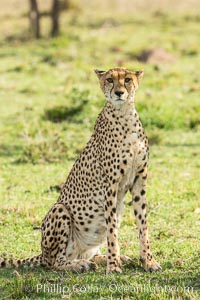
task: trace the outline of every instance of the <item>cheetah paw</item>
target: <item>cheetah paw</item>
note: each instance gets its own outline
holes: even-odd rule
[[[97,269],[97,265],[93,262],[86,260],[82,260],[84,259],[80,260],[72,261],[70,267],[71,271],[77,272],[81,272],[81,273],[92,270],[93,271]]]
[[[121,261],[120,258],[118,258],[113,262],[111,262],[107,261],[107,266],[106,275],[108,275],[110,273],[122,273],[121,265]]]
[[[107,259],[106,255],[95,255],[92,260],[92,261],[98,265],[101,264],[106,264]]]
[[[150,272],[158,271],[162,269],[162,268],[159,263],[157,263],[155,259],[151,258],[153,259],[149,260],[146,258],[140,258],[140,260],[142,263],[142,265],[145,271]]]
[[[121,262],[124,264],[128,264],[132,262],[134,260],[132,259],[128,256],[122,255],[124,256],[120,256]]]
[[[107,275],[110,273],[122,273],[122,270],[120,266],[109,266],[111,267],[107,267],[106,274]]]

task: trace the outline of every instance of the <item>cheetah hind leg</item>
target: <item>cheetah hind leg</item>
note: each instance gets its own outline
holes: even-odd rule
[[[56,270],[65,270],[77,272],[82,272],[96,269],[96,264],[86,259],[75,259],[78,255],[77,249],[76,242],[72,237],[72,225],[71,218],[70,214],[67,209],[64,205],[60,203],[56,203],[50,211],[46,217],[43,223],[42,240],[42,250],[44,258],[50,268]],[[75,258],[70,260],[68,253],[70,248],[70,256]]]
[[[61,251],[58,252],[56,260],[53,266],[53,269],[56,270],[63,270],[75,272],[84,272],[88,271],[93,270],[93,271],[97,269],[97,266],[95,262],[85,259],[81,258],[77,259],[73,259],[71,260],[65,255],[65,251],[63,251],[60,249]]]

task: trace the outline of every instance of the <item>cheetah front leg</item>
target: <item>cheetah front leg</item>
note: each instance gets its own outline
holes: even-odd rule
[[[151,272],[154,271],[161,269],[161,267],[155,260],[152,256],[150,249],[150,245],[149,241],[147,224],[146,213],[146,185],[147,171],[147,167],[143,172],[139,174],[135,177],[135,181],[133,186],[131,189],[133,208],[134,206],[134,213],[136,217],[139,234],[140,248],[140,259],[142,263],[144,269]]]
[[[120,256],[120,251],[118,243],[118,239],[117,220],[116,208],[117,200],[117,188],[116,186],[112,186],[107,190],[104,208],[105,208],[105,218],[107,226],[107,267],[106,274],[110,273],[111,272],[115,272],[122,273]]]

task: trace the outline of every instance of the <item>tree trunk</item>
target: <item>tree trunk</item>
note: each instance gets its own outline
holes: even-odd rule
[[[36,38],[40,38],[40,17],[38,9],[37,0],[30,0],[30,29],[32,33],[33,33]]]
[[[59,0],[53,0],[52,11],[52,25],[51,36],[54,37],[58,35],[59,33],[59,12],[60,14]]]

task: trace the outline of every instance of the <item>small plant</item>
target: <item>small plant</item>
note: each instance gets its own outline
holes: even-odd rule
[[[55,162],[67,157],[68,151],[67,141],[64,141],[61,136],[57,133],[52,134],[49,132],[49,136],[45,136],[44,132],[40,132],[40,133],[33,136],[26,136],[26,143],[21,153],[16,161],[18,163],[34,163],[32,164],[40,163]]]

